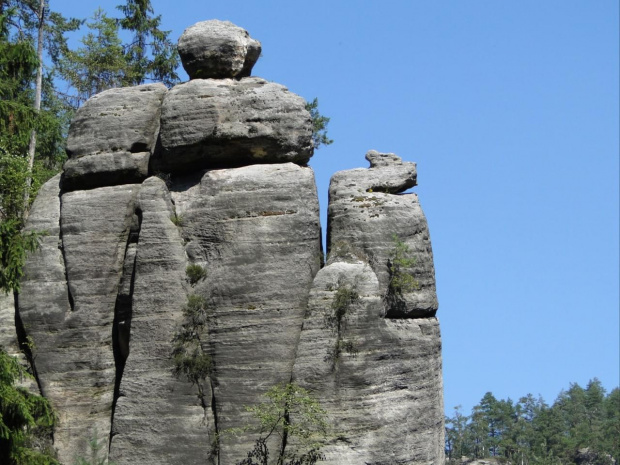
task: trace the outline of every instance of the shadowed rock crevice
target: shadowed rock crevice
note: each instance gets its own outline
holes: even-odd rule
[[[214,436],[212,446],[212,453],[215,457],[217,465],[221,464],[220,463],[220,455],[219,451],[220,441],[220,431],[218,422],[217,405],[213,380],[209,376],[209,384],[211,392],[211,406],[210,404],[212,419],[213,417],[213,424]]]
[[[14,294],[15,312],[14,320],[16,332],[17,342],[19,349],[23,354],[28,364],[28,370],[33,376],[39,392],[42,396],[46,396],[39,378],[35,361],[36,361],[36,348],[34,345],[34,340],[27,334],[19,312],[19,295],[16,291]]]
[[[137,245],[139,241],[140,227],[142,220],[142,211],[138,208],[133,216],[124,256],[123,269],[116,301],[114,313],[114,320],[112,330],[112,340],[114,359],[116,367],[114,393],[111,417],[111,423],[113,425],[116,406],[120,393],[120,386],[126,362],[129,352],[134,285],[136,266],[136,259]],[[113,435],[112,428],[109,436]]]
[[[64,271],[67,294],[67,298],[69,305],[69,311],[74,313],[75,309],[75,304],[71,289],[69,285],[69,280],[67,268],[67,260],[65,251],[63,233],[62,221],[62,217],[63,216],[59,215],[58,229],[59,239],[59,247],[61,254],[63,263],[62,264],[62,268]],[[59,214],[62,209],[62,191],[59,195],[59,203],[60,207]]]

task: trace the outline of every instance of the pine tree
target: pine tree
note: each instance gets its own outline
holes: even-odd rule
[[[75,50],[65,50],[59,60],[61,77],[74,89],[75,93],[71,101],[74,107],[78,107],[92,96],[107,89],[121,86],[131,77],[131,69],[125,58],[116,20],[107,16],[102,9],[98,9],[87,24],[89,31],[81,40],[82,46]]]
[[[9,356],[4,349],[0,346],[0,463],[8,465],[60,465],[52,456],[49,451],[36,449],[35,444],[35,438],[49,435],[49,429],[54,425],[55,417],[49,402],[43,397],[29,393],[26,389],[16,386],[16,382],[22,377],[27,376],[19,364],[16,358]]]
[[[148,81],[158,81],[170,86],[174,85],[179,79],[176,70],[179,64],[179,60],[176,48],[168,37],[170,31],[164,31],[160,30],[161,16],[155,16],[150,0],[127,0],[127,4],[116,7],[125,15],[118,21],[123,30],[130,31],[133,35],[131,42],[123,46],[126,61],[129,65],[130,70],[125,77],[124,85],[138,85]]]
[[[38,111],[35,105],[37,91],[36,76],[41,68],[33,38],[33,24],[30,7],[21,1],[13,1],[0,13],[0,290],[6,292],[18,290],[25,254],[37,247],[36,234],[21,232],[29,205],[40,185],[59,170],[64,157],[61,143],[66,125],[66,112],[54,95],[49,74],[41,79],[41,100]],[[34,160],[31,155],[34,130],[38,135]]]

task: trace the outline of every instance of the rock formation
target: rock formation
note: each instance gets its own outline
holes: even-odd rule
[[[254,420],[246,408],[263,402],[265,392],[274,385],[294,382],[312,392],[327,411],[331,431],[322,448],[327,464],[443,464],[443,413],[440,338],[432,252],[427,225],[416,194],[404,192],[416,184],[416,165],[388,153],[368,152],[369,168],[337,172],[331,180],[328,220],[328,260],[323,267],[318,199],[312,169],[305,165],[312,155],[312,122],[303,100],[282,86],[249,75],[260,53],[260,44],[231,22],[207,21],[188,28],[179,41],[179,52],[191,80],[168,90],[160,84],[108,90],[90,99],[77,113],[70,129],[64,172],[44,185],[32,208],[27,228],[47,231],[39,250],[28,258],[16,312],[20,338],[31,337],[35,344],[31,359],[41,393],[49,398],[59,415],[53,443],[63,464],[88,455],[88,440],[98,438],[110,460],[118,464],[236,464],[254,447],[256,435],[240,430]],[[183,344],[192,344],[194,355],[208,362],[204,378],[190,377],[174,360]],[[396,286],[401,272],[409,278],[407,286]],[[1,332],[2,338],[15,346],[15,337]],[[397,248],[409,256],[404,260],[394,253]],[[10,320],[10,312],[2,310],[0,317]],[[224,433],[238,427],[239,435]]]

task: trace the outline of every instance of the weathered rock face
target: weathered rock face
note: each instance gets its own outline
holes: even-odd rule
[[[369,151],[370,168],[337,172],[331,181],[328,223],[328,265],[323,267],[318,203],[313,171],[305,165],[312,153],[312,125],[303,100],[281,86],[256,78],[196,79],[168,91],[161,85],[108,91],[95,97],[81,109],[72,125],[65,173],[47,182],[33,205],[27,228],[46,231],[40,250],[28,258],[16,317],[22,339],[30,336],[36,345],[32,357],[40,391],[50,399],[60,418],[53,437],[60,461],[69,464],[88,453],[88,441],[96,437],[103,446],[100,454],[119,464],[235,464],[246,458],[258,437],[251,433],[225,434],[232,428],[243,428],[255,421],[245,408],[265,401],[264,395],[273,385],[295,382],[311,391],[327,410],[332,432],[322,449],[329,464],[414,464],[443,463],[443,416],[440,341],[432,253],[427,225],[415,194],[402,193],[416,184],[416,165],[391,154]],[[244,32],[215,42],[214,49],[237,55],[233,60],[208,51],[201,60],[230,61],[231,77],[247,76],[256,47]],[[212,41],[221,25],[215,23],[187,32],[186,44]],[[416,286],[395,289],[394,274],[406,273]],[[405,269],[395,269],[395,247],[408,257]],[[1,332],[0,344],[18,344],[16,334]],[[273,458],[281,446],[274,438],[268,444]],[[202,363],[199,377],[188,364]],[[4,309],[0,318],[11,321],[11,311]],[[286,451],[295,450],[293,438],[284,445]]]
[[[348,262],[336,260],[321,270],[314,279],[292,378],[300,385],[316,395],[328,413],[330,426],[333,430],[333,439],[323,448],[328,464],[358,464],[431,463],[441,456],[444,447],[441,360],[441,344],[438,321],[434,318],[408,319],[394,319],[384,318],[382,295],[377,277],[368,264],[361,261]],[[333,305],[337,294],[345,289],[354,292],[358,297],[345,308],[335,309]]]
[[[329,252],[328,264],[314,279],[292,378],[301,386],[316,394],[329,413],[336,437],[324,449],[327,462],[335,464],[359,464],[425,463],[437,461],[443,456],[444,441],[441,362],[441,342],[438,322],[434,317],[437,306],[434,284],[434,271],[426,221],[420,209],[415,194],[397,194],[416,184],[415,164],[404,162],[395,155],[370,151],[366,157],[371,163],[370,169],[358,169],[336,173],[331,180],[328,222]],[[418,286],[403,295],[390,292],[390,262],[399,243],[406,245],[408,258],[415,259],[415,266],[405,271],[416,279]]]
[[[187,251],[191,262],[206,265],[208,276],[193,291],[209,300],[211,310],[209,321],[209,351],[215,363],[211,379],[215,401],[214,407],[220,431],[249,424],[253,420],[243,406],[256,404],[268,388],[279,383],[289,383],[309,289],[320,264],[320,233],[318,200],[312,170],[289,164],[253,165],[240,168],[208,171],[197,185],[181,192],[173,192],[178,213],[184,220],[183,234],[187,242]],[[222,436],[220,444],[220,462],[231,464],[243,459],[252,448],[255,437],[244,434],[236,436]]]
[[[179,39],[178,49],[184,69],[192,79],[222,78],[240,78],[250,76],[252,68],[260,56],[261,50],[261,44],[250,37],[247,31],[227,21],[211,20],[198,23],[186,29]]]
[[[433,259],[427,223],[416,194],[398,194],[416,183],[415,163],[403,162],[394,154],[380,154],[371,150],[366,157],[371,163],[370,169],[357,169],[338,172],[332,178],[329,190],[328,252],[337,251],[353,246],[361,251],[378,277],[382,294],[389,298],[390,268],[390,255],[394,250],[398,241],[402,241],[409,249],[415,264],[409,271],[417,283],[417,288],[408,292],[386,305],[386,317],[399,318],[433,316],[438,308],[436,293]]]
[[[63,190],[82,189],[135,182],[140,182],[147,177],[150,154],[154,151],[158,133],[162,98],[168,89],[162,84],[148,84],[130,88],[111,89],[96,95],[87,101],[77,112],[72,122],[67,141],[67,151],[69,158],[64,167],[63,182]]]
[[[174,210],[166,185],[159,178],[151,177],[143,183],[139,193],[137,207],[141,216],[137,249],[128,269],[126,282],[131,283],[127,311],[117,315],[119,330],[120,347],[129,347],[128,356],[122,373],[112,428],[111,459],[117,463],[182,464],[203,464],[211,452],[214,431],[209,409],[205,409],[191,384],[172,376],[171,346],[183,316],[182,309],[187,299],[185,268],[187,263],[179,229],[171,220]],[[130,338],[127,330],[124,335],[122,326],[130,326]]]
[[[153,170],[165,172],[187,171],[193,168],[211,166],[229,167],[258,163],[282,163],[287,162],[306,163],[312,155],[312,123],[303,99],[287,90],[284,86],[257,78],[247,78],[240,81],[232,80],[197,79],[174,87],[165,97],[162,110],[161,131],[162,152],[153,159]]]

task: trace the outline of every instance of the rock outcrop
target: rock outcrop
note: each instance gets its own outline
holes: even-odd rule
[[[161,103],[167,88],[162,84],[147,84],[129,88],[110,89],[92,97],[77,112],[72,122],[67,141],[67,152],[69,160],[65,163],[63,177],[63,190],[83,189],[142,181],[147,177],[150,157],[155,148],[160,122]]]
[[[382,463],[431,463],[442,456],[444,447],[441,356],[441,343],[438,320],[434,317],[437,306],[434,283],[434,270],[427,226],[415,194],[398,194],[416,183],[415,163],[403,162],[398,156],[370,151],[366,156],[371,165],[369,169],[357,169],[336,173],[331,179],[328,221],[328,263],[314,279],[292,377],[299,385],[315,393],[328,412],[335,432],[334,438],[323,450],[330,464]],[[390,292],[390,261],[399,243],[404,244],[416,264],[408,271],[418,284],[403,295]]]
[[[379,280],[381,293],[388,298],[385,308],[385,316],[389,318],[433,317],[438,307],[436,293],[433,258],[427,222],[415,193],[401,193],[416,184],[416,163],[404,162],[397,156],[370,151],[365,157],[371,164],[369,169],[357,169],[338,172],[332,178],[329,189],[328,224],[328,250],[338,254],[340,249],[353,245],[365,256]],[[396,299],[389,293],[391,254],[399,240],[407,247],[415,263],[408,272],[413,276],[418,286]]]
[[[188,171],[208,167],[223,167],[240,166],[257,163],[277,163],[292,162],[304,164],[312,157],[312,123],[303,99],[287,90],[284,86],[253,77],[238,81],[229,79],[218,80],[208,79],[197,79],[175,86],[166,96],[163,103],[160,134],[162,150],[153,160],[153,170],[163,172]]]
[[[118,464],[235,464],[245,459],[258,437],[243,428],[255,420],[247,409],[265,401],[264,395],[271,386],[293,382],[311,391],[326,410],[331,430],[321,449],[328,464],[443,464],[443,415],[440,338],[432,252],[427,224],[415,194],[405,192],[416,184],[416,166],[392,154],[368,151],[369,168],[341,171],[332,177],[328,210],[328,261],[323,267],[318,199],[313,170],[306,165],[312,154],[312,122],[303,99],[279,85],[249,75],[261,45],[231,23],[208,21],[187,29],[178,46],[192,80],[168,90],[159,84],[109,90],[87,101],[71,125],[65,173],[48,181],[35,201],[27,228],[47,231],[39,250],[28,258],[16,315],[21,338],[31,337],[35,347],[30,357],[40,390],[52,403],[60,418],[53,435],[60,462],[69,464],[88,453],[88,440],[95,438],[102,444],[101,454]],[[290,452],[296,445],[293,437],[280,444],[275,437],[268,443],[273,457],[281,447]],[[409,286],[395,286],[395,278],[407,276]],[[1,333],[2,340],[17,346],[16,337]],[[0,317],[9,321],[12,315],[4,309]]]
[[[200,79],[215,78],[215,79],[248,77],[261,52],[261,43],[251,38],[247,31],[227,21],[211,20],[198,23],[186,29],[179,39],[178,49],[184,69],[192,79]]]

